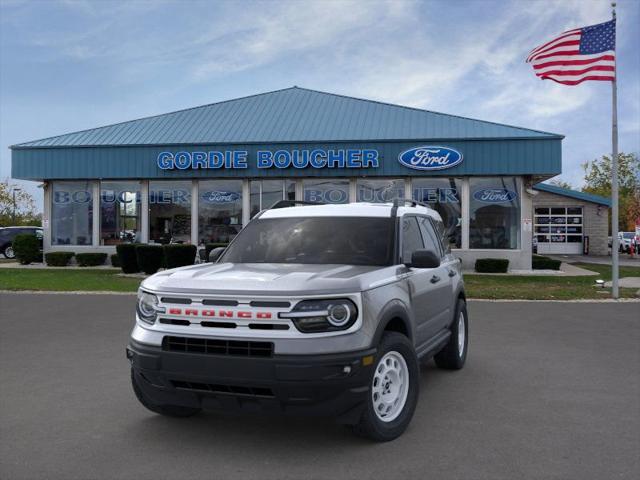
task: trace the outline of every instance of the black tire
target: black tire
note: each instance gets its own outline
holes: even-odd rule
[[[172,405],[157,405],[150,401],[144,394],[138,383],[140,380],[132,368],[131,370],[131,380],[133,389],[136,396],[139,401],[144,407],[153,412],[161,415],[173,417],[190,417],[200,412],[201,408],[194,408]]]
[[[5,258],[10,259],[14,259],[15,257],[15,253],[13,249],[12,244],[9,244],[4,247],[2,252]]]
[[[451,336],[448,343],[445,346],[434,358],[436,364],[440,369],[457,370],[463,368],[467,357],[468,349],[468,315],[465,300],[459,299],[457,304],[453,322],[451,326]],[[458,345],[459,333],[459,318],[462,313],[464,320],[464,345],[462,354],[460,354]]]
[[[388,352],[395,352],[400,354],[406,362],[409,381],[406,401],[399,415],[394,420],[387,422],[380,419],[374,411],[373,394],[372,390],[368,390],[365,410],[359,422],[352,427],[353,432],[358,435],[379,442],[385,442],[393,440],[399,436],[405,431],[413,416],[417,404],[419,393],[419,369],[418,360],[413,345],[407,337],[399,333],[393,332],[386,332],[382,337],[375,360],[375,367],[372,371],[370,383],[372,389],[375,370],[379,366],[379,362]]]

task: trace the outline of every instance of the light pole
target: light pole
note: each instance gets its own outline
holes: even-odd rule
[[[19,188],[15,188],[14,186],[12,193],[13,197],[13,222],[15,226],[16,220],[16,211],[17,207],[16,198],[16,192],[19,192],[23,189]]]

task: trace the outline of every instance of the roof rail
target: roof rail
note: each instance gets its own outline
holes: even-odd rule
[[[404,206],[405,204],[409,204],[414,207],[417,206],[422,206],[427,208],[431,208],[428,204],[414,200],[411,199],[397,198],[393,200],[393,206],[395,207]]]
[[[325,205],[324,203],[318,202],[314,202],[299,200],[281,200],[276,202],[267,210],[271,209],[286,208],[291,207],[299,205]]]

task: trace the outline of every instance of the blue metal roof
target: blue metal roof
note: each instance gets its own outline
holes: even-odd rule
[[[562,139],[561,135],[401,106],[333,94],[296,87],[285,89],[101,127],[14,145],[13,149],[64,147],[184,145],[321,142],[340,141],[368,141],[372,142],[424,140],[541,139]]]
[[[611,207],[611,199],[597,195],[569,189],[562,188],[557,186],[544,183],[539,183],[533,186],[533,189],[567,197]]]

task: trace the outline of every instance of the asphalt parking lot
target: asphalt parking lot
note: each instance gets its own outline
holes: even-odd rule
[[[0,299],[0,478],[5,479],[302,479],[400,479],[451,478],[474,479],[569,479],[640,478],[640,303],[471,303],[470,355],[465,369],[456,373],[438,371],[431,362],[422,368],[420,401],[412,423],[405,435],[390,444],[374,444],[353,436],[344,428],[322,420],[221,416],[208,413],[188,419],[169,419],[151,414],[138,404],[131,390],[124,350],[132,320],[135,296],[1,294]]]

